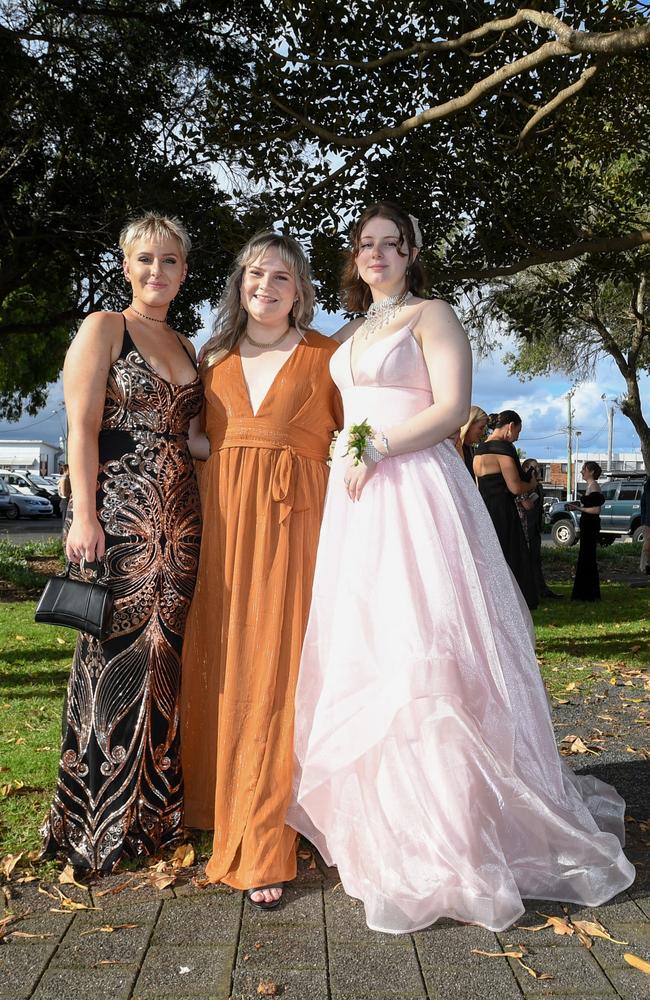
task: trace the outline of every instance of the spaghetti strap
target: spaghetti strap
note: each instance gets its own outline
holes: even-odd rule
[[[179,334],[176,334],[178,340],[182,348],[190,360],[194,368],[197,369],[197,364],[195,359],[194,359],[184,343],[183,340]]]

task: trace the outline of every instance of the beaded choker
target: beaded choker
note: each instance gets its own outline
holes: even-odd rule
[[[393,319],[401,307],[413,297],[411,291],[407,291],[395,296],[390,296],[378,302],[372,302],[367,311],[364,323],[359,327],[358,331],[365,341],[370,336]]]

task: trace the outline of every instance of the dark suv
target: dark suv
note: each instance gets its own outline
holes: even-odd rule
[[[633,541],[643,541],[644,529],[640,519],[640,499],[645,479],[631,479],[606,481],[599,487],[605,499],[600,516],[600,544],[611,544],[617,537],[624,536],[631,537]],[[559,547],[568,547],[573,545],[579,540],[579,523],[580,513],[566,508],[566,503],[561,502],[553,505],[548,515],[553,542]]]

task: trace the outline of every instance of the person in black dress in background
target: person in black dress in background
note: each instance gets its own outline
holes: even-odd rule
[[[540,476],[540,469],[536,459],[531,458],[525,460],[522,464],[522,469],[525,476],[531,469],[535,479],[535,491],[537,498],[535,502],[528,505],[524,508],[527,530],[527,538],[539,597],[543,599],[562,599],[562,596],[552,591],[548,586],[545,580],[542,563],[542,536],[544,528],[544,491]]]
[[[566,506],[580,512],[580,529],[579,552],[571,599],[594,602],[600,599],[599,571],[596,556],[600,530],[600,511],[605,499],[599,488],[597,481],[602,473],[601,467],[595,461],[587,461],[582,465],[581,474],[587,485],[581,501]]]
[[[474,479],[473,462],[476,447],[485,434],[488,422],[488,416],[482,408],[476,405],[471,405],[468,420],[460,429],[456,446],[464,461],[470,474]]]
[[[531,556],[514,498],[533,492],[535,484],[525,480],[514,444],[521,432],[522,422],[516,411],[506,410],[500,413],[488,415],[488,427],[492,430],[487,439],[477,447],[473,465],[478,487],[492,520],[506,560],[530,609],[538,606],[538,596]]]
[[[69,461],[72,496],[67,515],[66,554],[71,563],[102,561],[114,598],[112,632],[105,642],[79,633],[68,686],[61,757],[55,796],[43,829],[43,855],[63,856],[78,869],[109,873],[121,856],[150,855],[181,837],[183,830],[183,799],[178,708],[182,638],[197,571],[201,525],[199,497],[187,435],[196,433],[203,395],[190,342],[167,326],[167,311],[185,276],[189,237],[178,220],[150,214],[127,225],[121,236],[125,278],[132,287],[133,300],[123,313],[97,312],[85,318],[68,352],[64,368],[64,387],[69,429]],[[73,571],[83,576],[83,565]]]

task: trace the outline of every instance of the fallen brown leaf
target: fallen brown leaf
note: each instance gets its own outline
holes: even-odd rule
[[[135,876],[132,876],[127,880],[117,885],[94,893],[95,897],[100,897],[117,894],[127,888],[134,880]]]
[[[50,933],[35,933],[19,931],[12,931],[7,935],[10,937],[32,939],[44,939],[52,937],[57,935]]]
[[[553,980],[554,976],[548,973],[540,972],[529,966],[520,959],[517,959],[519,965],[530,975],[537,980]]]
[[[632,953],[624,953],[624,959],[627,963],[648,975],[650,975],[650,962],[642,959]]]
[[[533,932],[537,932],[552,927],[555,934],[560,935],[572,936],[574,933],[574,929],[567,917],[563,917],[549,916],[539,912],[540,916],[545,917],[546,922],[544,924],[532,927],[518,927],[517,930],[525,930]]]
[[[171,860],[172,867],[177,867],[184,868],[192,866],[196,860],[194,848],[191,843],[183,843],[177,848]]]
[[[23,856],[22,852],[14,855],[10,854],[6,855],[0,860],[0,867],[5,877],[9,880],[13,871],[20,860]]]
[[[599,921],[573,920],[572,923],[578,932],[586,934],[590,936],[604,939],[623,946],[629,942],[626,941],[614,939],[603,925]]]
[[[278,993],[278,988],[277,984],[270,982],[265,982],[261,981],[257,988],[257,994],[263,996],[276,996]]]
[[[478,949],[472,949],[472,953],[488,958],[503,957],[517,959],[521,959],[527,952],[523,950],[510,951],[510,950],[499,952],[489,952]]]
[[[590,753],[595,755],[599,752],[601,748],[594,748],[586,745],[580,737],[576,736],[566,736],[561,742],[564,746],[559,747],[561,755],[583,754]]]
[[[85,891],[87,887],[76,881],[74,877],[74,871],[71,864],[67,864],[59,876],[58,879],[59,884],[68,885],[73,885]]]
[[[137,923],[121,923],[123,924],[111,925],[104,925],[88,929],[80,932],[80,937],[98,933],[104,933],[108,934],[123,929],[130,929],[139,928],[141,925]]]

